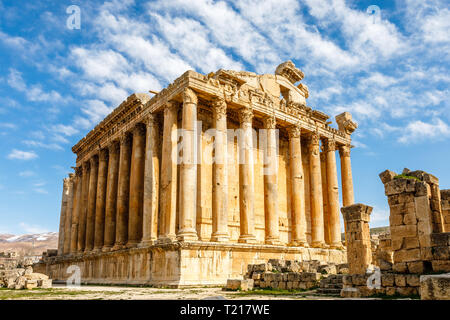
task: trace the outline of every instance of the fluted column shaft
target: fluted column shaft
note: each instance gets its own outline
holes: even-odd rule
[[[144,173],[144,189],[143,212],[143,235],[141,243],[142,246],[153,244],[157,239],[158,228],[159,192],[159,170],[160,172],[158,153],[158,148],[159,132],[158,123],[154,115],[149,115],[147,119],[145,164]]]
[[[142,237],[143,206],[144,178],[145,154],[145,125],[140,123],[135,126],[133,133],[133,139],[131,163],[130,188],[129,214],[128,237],[127,247],[135,247],[141,241]]]
[[[240,236],[238,241],[244,243],[256,243],[254,219],[254,171],[253,148],[253,134],[252,127],[253,111],[249,108],[242,108],[239,111],[240,126],[239,139],[239,195],[240,221]]]
[[[82,191],[82,171],[81,167],[75,168],[74,192],[75,196],[72,211],[71,235],[70,242],[70,254],[76,254],[78,250],[78,234],[79,218],[81,213]]]
[[[108,172],[106,192],[105,222],[104,241],[102,251],[109,251],[113,246],[115,241],[116,225],[117,200],[118,188],[119,164],[119,151],[120,145],[118,141],[113,141],[109,147]]]
[[[77,243],[78,241],[77,251],[80,253],[84,251],[86,242],[86,223],[88,207],[88,194],[89,190],[90,170],[90,162],[86,162],[83,164],[82,183],[82,194],[80,203],[80,207],[78,228],[78,232]]]
[[[180,167],[180,196],[179,219],[179,230],[177,234],[177,239],[182,241],[197,240],[196,223],[197,167],[196,159],[197,151],[196,131],[197,111],[197,96],[193,90],[186,88],[183,93],[182,122],[182,157]]]
[[[113,248],[115,250],[123,248],[128,240],[128,226],[129,206],[130,175],[131,153],[131,134],[125,133],[120,139],[120,155],[119,166],[118,189],[117,201],[116,218],[116,235],[115,244]]]
[[[319,135],[314,132],[311,135],[309,143],[310,167],[311,195],[311,238],[313,247],[322,247],[324,244],[324,227],[323,204],[321,169],[320,154]]]
[[[99,251],[102,249],[104,240],[105,220],[106,194],[107,185],[108,169],[108,149],[102,149],[99,154],[98,179],[96,197],[95,221],[94,244],[94,250]]]
[[[299,126],[293,126],[288,129],[289,139],[290,165],[289,164],[291,176],[291,192],[292,214],[292,229],[291,244],[295,246],[305,246],[307,242],[306,234],[307,226],[305,208],[305,187],[301,147],[301,130]]]
[[[264,118],[264,127],[266,131],[266,149],[264,153],[264,196],[265,218],[265,243],[273,245],[279,244],[279,227],[278,204],[278,194],[277,190],[278,178],[278,168],[277,145],[276,119],[273,117]]]
[[[98,175],[98,156],[96,155],[90,159],[91,166],[89,182],[88,205],[87,217],[86,224],[86,238],[85,251],[92,251],[94,247],[95,218],[96,204],[96,199]]]
[[[335,141],[329,139],[325,141],[326,162],[327,174],[328,198],[329,219],[330,225],[330,245],[335,248],[342,247],[341,238],[340,216],[339,211],[339,192],[338,183],[336,162],[335,151],[336,150]]]
[[[214,152],[213,172],[212,201],[212,234],[211,241],[222,242],[228,241],[229,237],[228,230],[228,190],[227,167],[227,116],[226,112],[227,108],[227,104],[223,98],[218,98],[213,103],[213,126],[215,129]]]
[[[330,245],[330,235],[331,231],[329,211],[328,187],[327,174],[327,170],[326,153],[323,149],[320,153],[321,172],[322,186],[323,219],[324,223],[324,238],[325,244]],[[324,145],[322,142],[322,148]]]
[[[75,175],[73,174],[69,174],[68,189],[68,199],[65,218],[64,229],[64,233],[63,250],[62,254],[66,254],[70,253],[71,237],[72,216],[73,206],[74,200],[76,196],[74,188]]]
[[[58,241],[58,255],[62,255],[64,250],[64,240],[66,235],[65,232],[65,228],[66,216],[69,194],[69,178],[64,178],[63,181],[63,187],[61,203],[60,216],[59,232]]]
[[[176,235],[175,231],[176,225],[176,206],[177,184],[177,122],[178,106],[176,102],[171,101],[165,106],[164,113],[163,144],[162,149],[161,178],[161,195],[160,199],[161,221],[160,227],[162,231],[161,236],[158,240],[165,241],[172,241],[176,239]]]
[[[339,148],[340,157],[341,161],[341,172],[342,190],[343,206],[349,206],[354,204],[354,193],[353,186],[352,173],[350,155],[350,151],[351,145],[341,145]]]

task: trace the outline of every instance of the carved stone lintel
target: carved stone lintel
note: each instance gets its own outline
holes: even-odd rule
[[[183,103],[190,103],[197,104],[198,100],[196,93],[191,89],[189,88],[185,88],[183,92]]]
[[[238,113],[239,113],[239,120],[241,124],[248,123],[252,124],[253,115],[254,117],[252,109],[247,107],[243,107],[245,108],[241,108]]]
[[[217,98],[213,100],[212,104],[213,114],[215,119],[218,120],[223,118],[221,117],[226,117],[227,107],[227,105],[225,99],[221,98]]]
[[[290,139],[295,138],[299,138],[301,134],[301,127],[298,125],[293,125],[287,128],[288,134]]]
[[[275,129],[276,127],[276,118],[272,116],[267,116],[269,117],[265,117],[263,121],[265,130],[266,129]]]

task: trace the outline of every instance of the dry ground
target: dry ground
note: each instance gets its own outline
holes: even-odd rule
[[[336,296],[325,296],[317,294],[316,290],[304,291],[270,290],[260,290],[252,292],[239,292],[223,291],[221,287],[205,288],[188,288],[180,289],[137,287],[105,286],[83,286],[76,288],[69,288],[63,285],[54,285],[52,289],[15,290],[5,289],[0,289],[0,300],[20,299],[31,300],[92,300],[191,300],[205,300],[212,299],[216,300],[229,299],[244,299],[257,300],[266,299],[289,300],[319,300],[342,299]]]

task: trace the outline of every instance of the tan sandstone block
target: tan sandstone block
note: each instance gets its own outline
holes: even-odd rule
[[[394,252],[394,261],[397,262],[407,262],[420,260],[421,256],[421,254],[420,249],[403,249]]]
[[[442,275],[424,275],[420,276],[420,295],[422,300],[450,300],[450,274],[444,274]]]
[[[406,285],[406,279],[405,275],[400,274],[396,274],[395,277],[395,285],[401,287],[407,286]]]

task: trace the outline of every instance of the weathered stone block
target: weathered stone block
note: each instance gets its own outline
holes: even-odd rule
[[[443,246],[439,247],[434,247],[432,248],[433,254],[433,259],[436,260],[450,260],[450,246]]]
[[[392,286],[390,287],[394,286],[395,277],[394,274],[391,274],[385,273],[381,275],[381,280],[382,286],[387,287]]]
[[[26,280],[25,285],[25,289],[32,289],[37,288],[38,284],[37,283],[38,280],[28,280],[30,279]]]
[[[402,287],[406,286],[406,279],[405,275],[400,274],[396,274],[395,277],[395,285],[398,287]]]
[[[397,173],[394,172],[389,170],[386,170],[379,174],[379,176],[383,184],[385,184],[393,180],[396,175],[397,177]]]
[[[342,277],[342,281],[344,285],[352,285],[352,275],[345,275]]]
[[[395,237],[416,237],[417,235],[417,226],[415,225],[402,225],[400,226],[391,226],[390,228],[392,240]]]
[[[450,261],[442,260],[435,260],[431,261],[432,265],[432,270],[435,272],[450,272]]]
[[[420,276],[420,295],[422,300],[450,300],[450,274],[443,274],[441,275],[424,275]]]
[[[420,249],[401,249],[403,250],[398,250],[394,252],[394,261],[397,262],[404,262],[417,261],[421,259],[421,256]]]
[[[425,265],[423,261],[416,261],[414,262],[408,262],[407,265],[407,269],[410,272],[408,273],[420,274],[426,271]],[[406,271],[406,270],[404,271],[405,273]]]
[[[408,237],[403,239],[403,248],[406,249],[410,249],[419,248],[420,246],[418,237]]]
[[[397,286],[396,291],[399,295],[406,296],[416,295],[418,294],[418,290],[414,287],[398,287]]]
[[[416,287],[420,286],[420,276],[417,274],[409,274],[407,275],[406,276],[406,281],[407,285],[412,287]]]
[[[447,246],[450,244],[449,242],[450,236],[450,232],[445,232],[447,233],[435,233],[431,234],[430,239],[431,237],[431,242],[433,246]]]
[[[228,279],[227,282],[226,289],[229,290],[238,290],[245,291],[252,290],[254,286],[254,282],[253,279]]]
[[[396,293],[396,287],[386,287],[386,295],[390,296],[394,296]]]

